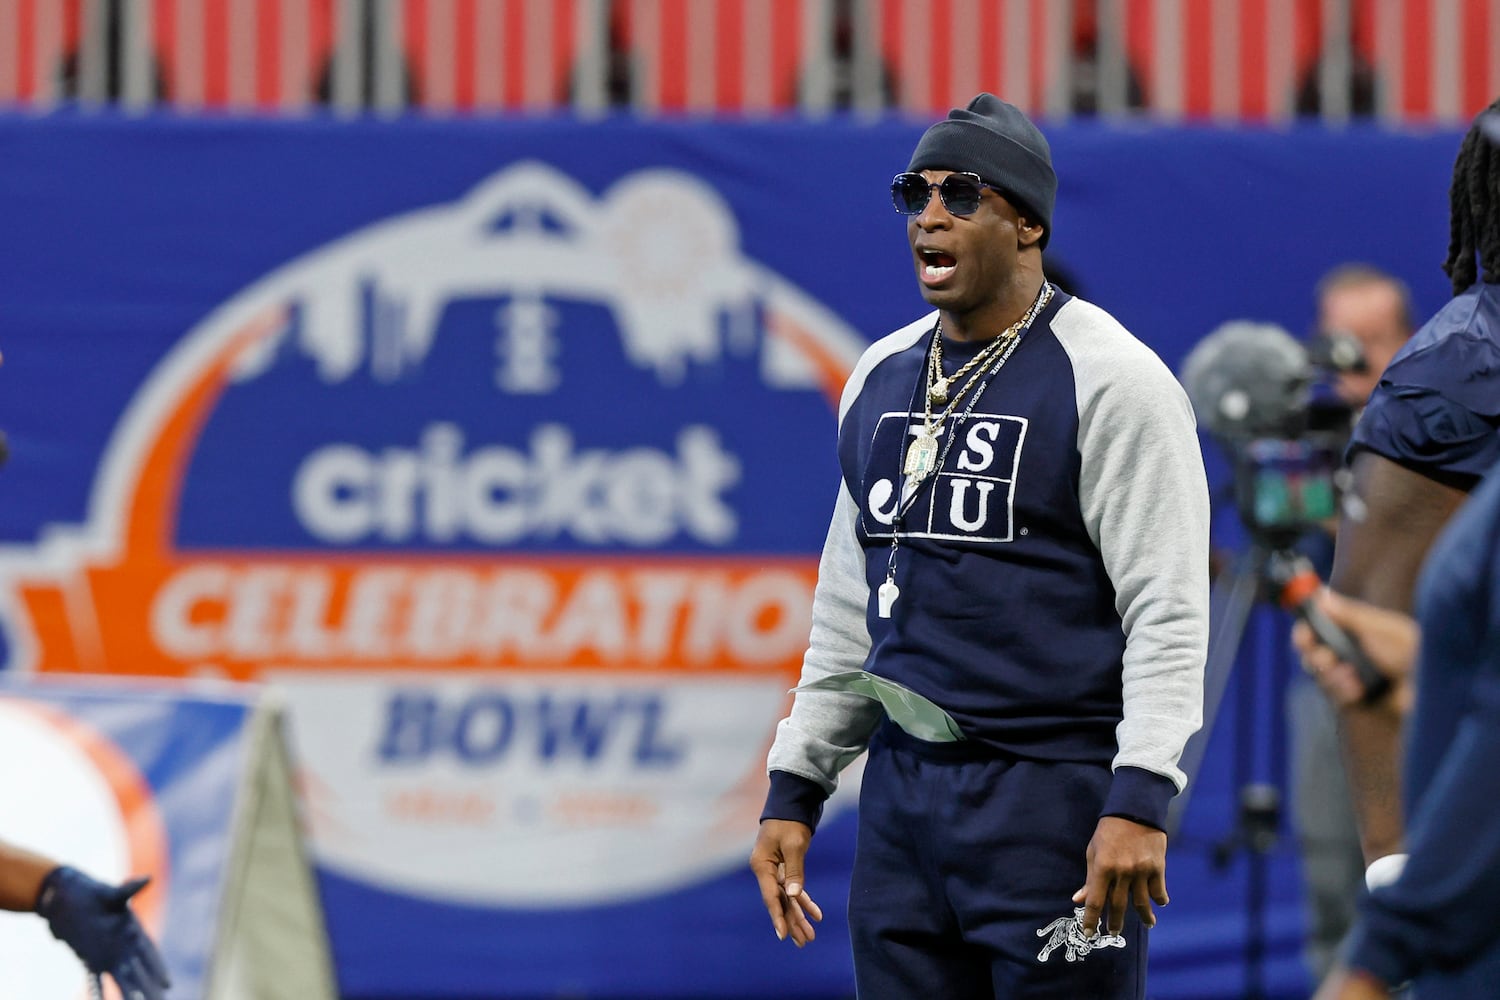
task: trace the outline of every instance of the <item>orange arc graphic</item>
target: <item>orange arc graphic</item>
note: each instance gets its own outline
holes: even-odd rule
[[[239,359],[262,340],[283,327],[287,320],[286,309],[277,308],[259,317],[234,334],[188,388],[148,453],[140,469],[133,497],[128,505],[126,522],[129,526],[129,549],[134,554],[168,552],[175,528],[175,520],[184,472],[190,456],[211,411],[226,386],[230,370]]]

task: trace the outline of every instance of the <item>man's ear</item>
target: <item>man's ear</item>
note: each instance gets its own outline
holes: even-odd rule
[[[1026,249],[1038,244],[1044,233],[1044,227],[1024,217],[1020,217],[1017,224],[1018,240],[1022,249]]]

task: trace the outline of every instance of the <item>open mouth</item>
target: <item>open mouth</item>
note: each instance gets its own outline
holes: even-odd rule
[[[947,278],[956,268],[956,258],[951,255],[941,251],[932,249],[924,249],[917,252],[922,263],[922,273],[924,280],[931,282],[938,282]]]

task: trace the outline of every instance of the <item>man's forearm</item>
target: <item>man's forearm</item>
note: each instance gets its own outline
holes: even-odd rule
[[[1358,454],[1352,466],[1353,486],[1345,505],[1351,512],[1341,520],[1337,535],[1331,585],[1336,591],[1380,607],[1412,614],[1417,579],[1431,545],[1467,494],[1427,478],[1382,457],[1366,452]]]
[[[34,908],[43,881],[48,873],[57,867],[57,863],[49,858],[0,842],[0,909],[16,911],[29,911]]]
[[[1367,452],[1357,455],[1352,467],[1354,513],[1344,518],[1338,533],[1331,584],[1336,591],[1384,608],[1411,613],[1416,582],[1428,549],[1466,494],[1438,483],[1382,457]],[[1403,825],[1400,791],[1400,720],[1388,706],[1355,706],[1341,710],[1339,724],[1340,740],[1366,861],[1401,850]]]
[[[1341,752],[1350,788],[1351,800],[1357,819],[1362,851],[1367,865],[1376,859],[1402,850],[1404,831],[1400,779],[1401,763],[1400,718],[1393,712],[1356,706],[1339,711],[1338,726]]]

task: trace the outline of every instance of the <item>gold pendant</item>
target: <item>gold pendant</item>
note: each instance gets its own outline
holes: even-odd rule
[[[938,379],[931,384],[928,389],[928,397],[933,404],[940,406],[946,403],[948,399],[949,380],[945,377]]]
[[[936,465],[938,450],[936,437],[931,430],[925,428],[916,434],[906,454],[904,469],[905,475],[919,482],[932,473]]]

